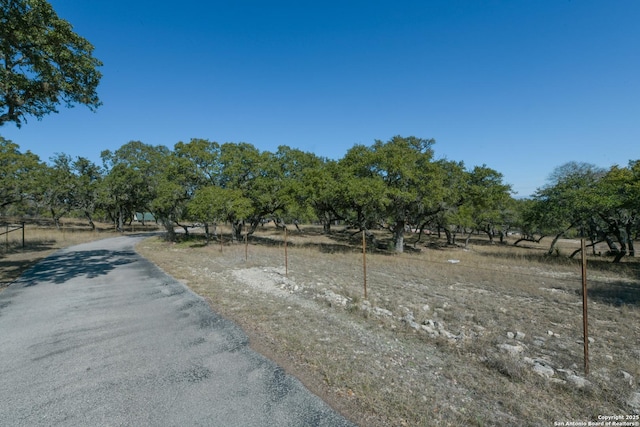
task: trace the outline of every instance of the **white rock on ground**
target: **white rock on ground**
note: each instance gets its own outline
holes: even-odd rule
[[[513,356],[515,356],[523,352],[525,348],[521,345],[500,344],[496,347],[500,350]]]
[[[591,386],[591,382],[584,378],[576,375],[571,374],[573,375],[568,375],[566,379],[572,385],[577,388],[585,388]]]
[[[621,374],[624,380],[632,387],[635,381],[634,376],[629,373],[624,371],[620,371]]]
[[[335,304],[346,306],[347,302],[348,304],[349,299],[330,290],[325,290],[323,295],[322,296],[324,299],[332,303],[337,303]]]
[[[535,373],[545,378],[551,378],[555,373],[554,369],[549,366],[535,362],[532,369]]]
[[[416,323],[412,312],[408,312],[403,318],[400,319],[412,328],[416,330],[420,330],[420,326]]]
[[[640,392],[636,392],[632,393],[627,401],[627,403],[632,409],[636,411],[640,411]]]
[[[389,316],[389,317],[393,316],[393,313],[391,311],[378,307],[374,307],[373,310],[374,314],[379,315]]]
[[[428,325],[424,325],[424,324],[420,326],[425,332],[429,334],[433,337],[435,337],[439,336],[439,332]]]

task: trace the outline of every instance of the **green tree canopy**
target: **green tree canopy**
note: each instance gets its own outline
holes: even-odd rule
[[[465,205],[468,206],[472,221],[472,227],[485,232],[489,238],[491,243],[493,243],[493,238],[497,231],[503,233],[506,226],[511,189],[510,185],[502,183],[502,174],[484,165],[474,167],[469,174],[469,182],[466,188]]]
[[[537,191],[533,198],[536,203],[530,205],[526,217],[530,227],[538,228],[543,234],[554,234],[555,236],[549,248],[549,254],[553,253],[557,241],[571,229],[576,227],[586,231],[588,223],[596,217],[595,190],[597,182],[605,174],[605,170],[589,163],[569,162],[556,168],[550,176],[549,184]]]
[[[371,200],[378,200],[378,206],[373,208],[377,214],[379,223],[393,233],[396,252],[402,252],[404,247],[404,232],[407,225],[420,223],[423,218],[434,213],[430,208],[438,205],[433,202],[442,198],[443,175],[437,163],[433,162],[433,145],[436,140],[396,136],[386,142],[377,140],[372,147],[356,146],[347,152],[343,163],[353,171],[354,177],[363,181],[352,188],[352,196],[356,196],[363,190],[380,187],[381,191],[366,197]]]
[[[251,200],[243,196],[242,191],[238,189],[222,188],[214,185],[211,185],[198,189],[188,205],[189,212],[192,217],[197,218],[205,223],[228,222],[235,225],[240,219],[248,217],[252,211],[252,205]],[[209,239],[208,226],[206,229],[207,239]]]
[[[100,187],[100,206],[117,222],[117,226],[120,230],[127,218],[132,218],[135,212],[143,212],[151,210],[151,203],[157,195],[158,183],[170,152],[166,146],[154,146],[137,141],[131,141],[113,152],[106,150],[101,153],[102,158],[106,172],[105,177]]]
[[[36,184],[41,171],[45,166],[36,155],[28,151],[25,153],[21,153],[18,145],[0,136],[0,208],[4,209],[11,205],[21,202],[27,198],[32,198],[37,193]]]
[[[635,256],[635,250],[633,242],[635,236],[638,232],[638,228],[640,224],[640,165],[639,161],[631,161],[628,167],[624,168],[616,165],[610,168],[604,176],[598,180],[593,199],[598,218],[606,226],[606,233],[614,237],[620,246],[619,248],[613,248],[609,245],[617,255],[615,260],[619,261],[628,251],[631,256]]]
[[[74,191],[76,187],[75,176],[73,170],[71,157],[63,153],[58,153],[50,159],[51,165],[45,168],[40,179],[40,190],[37,195],[37,199],[49,212],[57,228],[60,227],[60,219],[65,215],[71,212],[75,204],[75,196]]]
[[[237,239],[241,237],[241,219],[248,220],[251,227],[250,234],[254,231],[264,218],[271,217],[276,217],[282,214],[286,205],[286,185],[283,170],[277,162],[274,154],[269,152],[262,152],[252,145],[247,143],[226,143],[221,145],[220,157],[222,166],[219,185],[223,188],[240,190],[242,195],[251,201],[251,210],[245,218],[237,218],[236,223],[232,224],[234,229],[233,236]]]
[[[40,119],[45,115],[57,111],[57,105],[64,103],[68,108],[76,104],[84,104],[92,110],[101,105],[96,90],[102,75],[97,69],[103,64],[92,56],[93,46],[86,40],[75,33],[70,23],[58,17],[50,4],[44,0],[0,0],[0,126],[8,122],[13,122],[19,127],[28,115]]]

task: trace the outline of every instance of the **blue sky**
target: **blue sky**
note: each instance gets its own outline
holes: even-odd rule
[[[485,164],[501,172],[520,197],[529,195],[545,183],[553,169],[569,161],[581,161],[607,167],[640,157],[640,0],[387,1],[304,1],[270,1],[52,0],[56,12],[95,46],[95,56],[104,62],[99,95],[104,104],[94,114],[81,105],[38,120],[32,118],[20,130],[10,123],[0,128],[0,135],[47,160],[57,151],[98,161],[101,150],[115,149],[132,140],[171,147],[177,142],[200,137],[221,142],[248,142],[263,150],[275,151],[282,144],[338,160],[355,144],[368,144],[397,135],[436,139],[435,156],[463,162],[469,167]]]

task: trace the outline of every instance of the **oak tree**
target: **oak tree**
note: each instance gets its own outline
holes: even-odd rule
[[[0,126],[8,122],[14,122],[19,128],[27,116],[33,116],[40,120],[46,114],[57,112],[57,105],[62,104],[68,107],[81,103],[93,111],[101,104],[96,91],[102,75],[98,69],[103,64],[93,56],[94,48],[91,43],[74,32],[71,24],[58,16],[50,4],[44,0],[0,0]]]

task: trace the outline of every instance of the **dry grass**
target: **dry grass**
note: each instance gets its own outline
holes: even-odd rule
[[[244,244],[206,245],[194,238],[175,245],[157,239],[147,240],[137,249],[209,301],[216,310],[243,326],[254,346],[303,380],[308,387],[359,424],[365,426],[411,425],[553,425],[554,421],[596,420],[599,414],[630,414],[635,411],[626,402],[637,389],[640,376],[640,264],[631,261],[614,267],[600,259],[590,259],[589,276],[590,302],[590,384],[582,389],[572,384],[572,375],[583,376],[581,281],[579,261],[544,257],[544,247],[519,248],[486,244],[479,238],[467,249],[442,247],[433,242],[430,249],[399,255],[376,253],[367,255],[368,299],[364,299],[362,254],[358,252],[359,237],[336,232],[331,240],[310,227],[301,234],[290,233],[286,277],[282,232],[264,228],[249,243],[246,261]],[[533,371],[534,363],[554,368],[550,379]],[[566,240],[560,250],[569,253],[576,243]],[[519,348],[514,356],[506,352],[505,344]],[[631,384],[622,372],[632,375]]]

